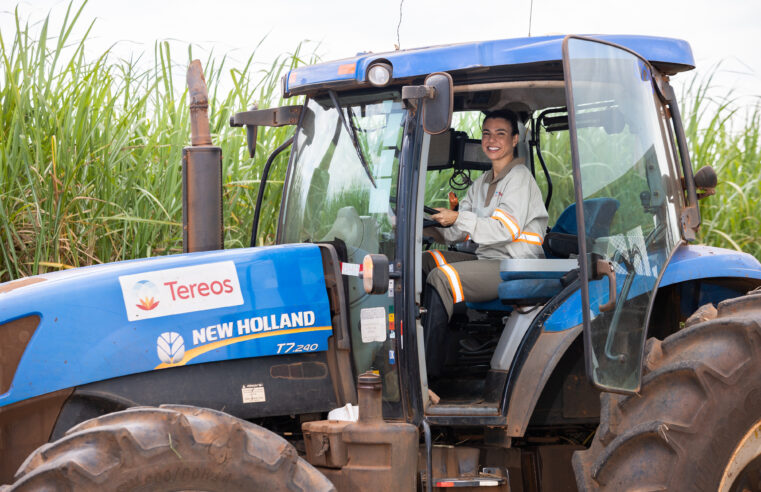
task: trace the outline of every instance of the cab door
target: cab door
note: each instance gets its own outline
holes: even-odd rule
[[[668,122],[653,76],[654,68],[639,55],[622,47],[592,39],[570,36],[562,43],[577,215],[585,348],[587,372],[594,384],[601,389],[628,393],[638,391],[641,383],[641,363],[649,317],[659,278],[680,237],[677,211],[681,200],[669,145]],[[591,218],[591,208],[600,198],[616,200],[618,208],[610,227],[598,227],[594,224],[585,224],[585,209]]]

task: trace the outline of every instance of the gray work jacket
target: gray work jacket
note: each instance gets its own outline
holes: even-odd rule
[[[480,259],[523,258],[543,258],[544,254],[541,246],[548,222],[548,215],[539,189],[530,171],[523,163],[523,159],[515,158],[500,174],[495,177],[492,170],[487,171],[474,182],[468,190],[466,197],[460,201],[458,218],[451,227],[437,229],[448,243],[463,241],[468,235],[478,246],[476,253]]]

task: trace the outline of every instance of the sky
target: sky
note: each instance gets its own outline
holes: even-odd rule
[[[167,40],[184,54],[189,43],[202,60],[209,51],[242,62],[257,48],[255,59],[261,68],[268,66],[277,55],[294,50],[299,42],[306,39],[305,52],[315,52],[325,61],[353,56],[360,52],[380,52],[393,50],[397,41],[403,49],[442,44],[526,36],[550,34],[641,34],[682,38],[691,44],[700,76],[707,74],[719,63],[720,67],[713,84],[720,95],[732,92],[745,104],[752,104],[761,94],[761,0],[634,0],[532,0],[458,0],[404,0],[400,1],[326,0],[217,0],[213,3],[194,0],[89,0],[82,17],[95,21],[87,46],[94,56],[111,46],[115,53],[128,58],[142,52],[152,55],[154,42]],[[69,0],[0,0],[0,32],[6,41],[14,31],[13,10],[18,6],[22,19],[39,20],[51,11],[54,19],[62,19]]]

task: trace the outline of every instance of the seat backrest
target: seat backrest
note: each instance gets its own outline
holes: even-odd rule
[[[585,230],[587,238],[595,238],[607,236],[614,216],[620,204],[618,200],[611,198],[596,198],[583,201],[585,224]],[[576,204],[572,203],[563,211],[548,234],[543,246],[546,258],[557,258],[568,257],[565,253],[554,251],[552,245],[553,241],[552,235],[569,237],[578,235],[578,227],[576,217]]]

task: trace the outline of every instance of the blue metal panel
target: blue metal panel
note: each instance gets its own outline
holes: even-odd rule
[[[707,246],[682,246],[675,252],[663,276],[660,286],[664,286],[699,278],[731,277],[761,279],[761,264],[756,258],[749,254],[732,250]]]
[[[45,275],[46,281],[18,288],[0,296],[0,323],[33,314],[40,315],[41,321],[22,358],[9,391],[0,396],[0,406],[67,387],[125,375],[188,364],[307,351],[327,351],[327,339],[332,333],[329,305],[319,247],[315,245],[283,245],[271,247],[197,253],[107,264]],[[214,270],[216,265],[227,266],[239,282],[240,303],[218,307],[129,321],[127,313],[132,301],[122,288],[119,278],[137,278],[171,272],[208,268]],[[146,306],[170,304],[164,289]]]
[[[562,60],[561,48],[563,36],[546,36],[544,37],[520,38],[432,47],[376,54],[363,54],[353,58],[293,69],[286,78],[286,93],[303,90],[307,87],[344,81],[364,82],[367,68],[375,61],[383,59],[391,63],[394,78],[421,76],[438,71],[454,71],[477,67],[486,67],[555,61]],[[595,35],[590,37],[615,43],[633,50],[652,62],[668,64],[676,71],[684,71],[694,68],[695,62],[688,42],[676,39],[646,36],[614,35]]]
[[[680,246],[667,265],[659,286],[662,287],[691,280],[710,278],[746,278],[761,279],[761,263],[754,257],[746,253],[714,247],[695,245]],[[582,323],[580,291],[576,291],[546,320],[544,331],[561,331],[569,329]],[[601,302],[607,302],[608,296],[607,280],[603,279],[589,283],[590,305],[593,317],[600,313],[598,307]],[[633,285],[630,292],[632,297],[644,291],[645,286]],[[618,287],[620,290],[622,282],[618,280]]]

